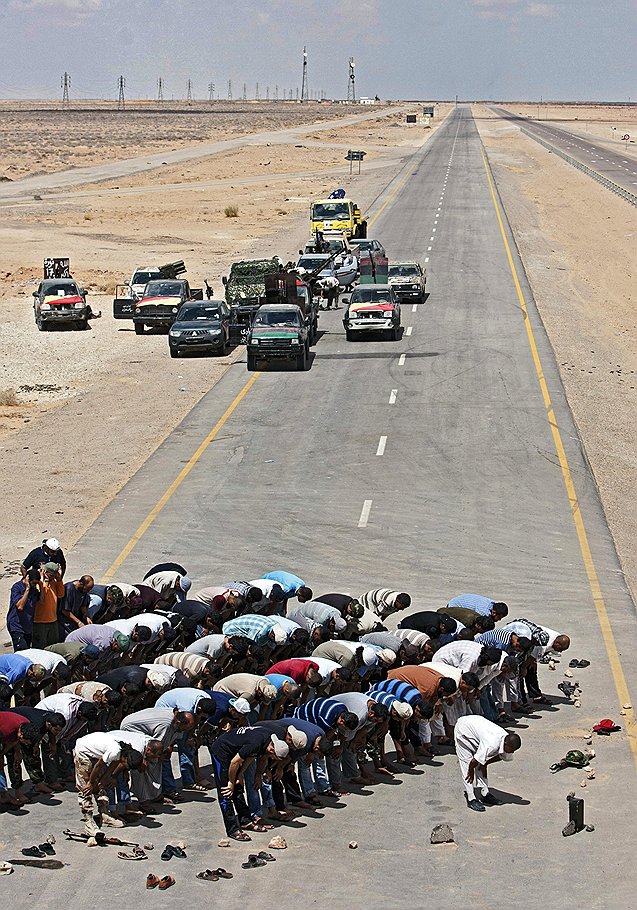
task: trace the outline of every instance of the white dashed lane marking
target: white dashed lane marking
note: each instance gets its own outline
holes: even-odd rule
[[[399,366],[403,366],[405,363],[406,356],[404,353],[400,355],[398,363]]]
[[[365,528],[367,525],[370,513],[371,512],[372,500],[365,500],[363,504],[361,514],[358,523],[358,528]]]
[[[392,389],[390,393],[389,402],[390,406],[391,405],[395,404],[398,390],[396,389]]]
[[[387,436],[383,434],[380,438],[376,452],[376,456],[381,456],[384,454],[387,441]]]

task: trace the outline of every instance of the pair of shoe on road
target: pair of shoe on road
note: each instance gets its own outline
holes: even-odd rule
[[[470,800],[466,793],[465,796],[468,808],[473,809],[471,810],[482,812],[486,811],[486,806],[495,806],[502,805],[502,801],[498,799],[489,792],[478,797]]]

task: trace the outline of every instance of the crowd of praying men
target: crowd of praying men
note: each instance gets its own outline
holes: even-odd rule
[[[273,570],[252,581],[235,581],[195,589],[184,566],[168,562],[151,567],[140,582],[97,585],[89,574],[65,583],[66,562],[58,540],[47,539],[24,560],[21,579],[12,586],[7,625],[15,652],[0,654],[0,803],[20,808],[30,801],[30,791],[51,795],[75,783],[84,833],[89,835],[186,798],[213,786],[202,770],[208,757],[227,837],[249,841],[249,831],[267,831],[275,820],[289,819],[295,807],[310,808],[433,755],[441,745],[456,749],[468,808],[481,812],[498,801],[489,789],[487,766],[512,757],[522,743],[506,726],[547,699],[538,682],[538,664],[569,647],[569,637],[525,618],[508,619],[508,605],[477,594],[459,595],[436,611],[410,612],[409,594],[380,587],[355,596],[345,593],[315,594],[300,577],[287,571]],[[385,748],[392,742],[396,760],[390,762]]]

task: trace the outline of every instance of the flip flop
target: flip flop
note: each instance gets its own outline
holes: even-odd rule
[[[579,666],[579,660],[574,658],[569,661],[569,668],[578,668]]]
[[[50,856],[56,855],[56,852],[53,847],[51,843],[48,841],[39,845],[38,848],[43,853]]]
[[[197,873],[196,878],[201,880],[208,881],[218,881],[220,876],[214,871],[207,869],[207,870]]]
[[[586,667],[590,666],[590,661],[589,661],[585,659],[581,659],[583,660],[579,660],[577,664],[578,668],[586,668]]]
[[[12,865],[7,862],[0,862],[0,875],[7,875],[12,874],[14,870]]]
[[[181,858],[187,858],[187,855],[184,849],[178,846],[168,845],[166,849],[170,848],[174,857]]]
[[[255,822],[251,822],[244,825],[243,824],[243,828],[249,831],[260,833],[264,833],[272,829],[273,826],[267,826],[259,824]]]
[[[129,854],[123,851],[118,851],[118,857],[125,860],[139,861],[148,859],[146,854],[143,850],[140,849],[131,851]]]
[[[267,865],[266,861],[258,858],[256,854],[250,854],[246,863],[242,863],[242,868],[247,869],[254,868]]]
[[[160,890],[165,890],[175,884],[175,878],[170,875],[165,876],[159,881],[158,886]]]
[[[246,842],[251,840],[250,836],[246,834],[242,830],[234,834],[229,835],[229,837],[237,841],[242,841]]]
[[[257,858],[264,860],[267,862],[275,862],[276,858],[270,854],[264,851],[260,851],[257,855]]]
[[[222,868],[217,868],[219,869],[213,870],[216,875],[220,878],[229,879],[233,878],[233,874]]]
[[[38,857],[40,858],[45,856],[45,852],[38,847],[34,845],[33,847],[21,849],[22,856],[33,857]]]

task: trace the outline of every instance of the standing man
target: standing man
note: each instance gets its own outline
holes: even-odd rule
[[[52,561],[57,563],[60,567],[62,577],[66,571],[66,560],[60,544],[58,540],[54,538],[43,539],[41,546],[37,547],[31,551],[24,560],[20,568],[23,578],[31,568],[39,570],[41,566]]]
[[[520,737],[514,733],[507,734],[500,726],[477,714],[458,718],[454,731],[455,747],[463,778],[467,807],[475,811],[485,811],[485,806],[499,805],[501,801],[490,793],[487,776],[488,766],[499,761],[510,761],[521,745]]]
[[[106,789],[120,773],[129,770],[137,770],[142,766],[143,756],[129,745],[119,742],[112,733],[92,733],[78,739],[74,751],[75,778],[84,829],[89,835],[94,836],[101,826],[124,827],[124,821],[112,817],[109,813],[109,800]],[[96,825],[93,815],[93,797],[96,801],[100,820]]]
[[[10,594],[10,604],[7,616],[7,628],[13,643],[14,653],[31,647],[33,634],[33,625],[36,608],[42,593],[42,588],[39,569],[34,568],[27,570],[21,580],[13,583]]]
[[[32,641],[32,647],[43,649],[50,645],[58,643],[60,639],[57,608],[59,599],[63,598],[65,593],[61,566],[53,562],[46,562],[42,568],[42,574],[41,583],[42,591],[35,610]]]

